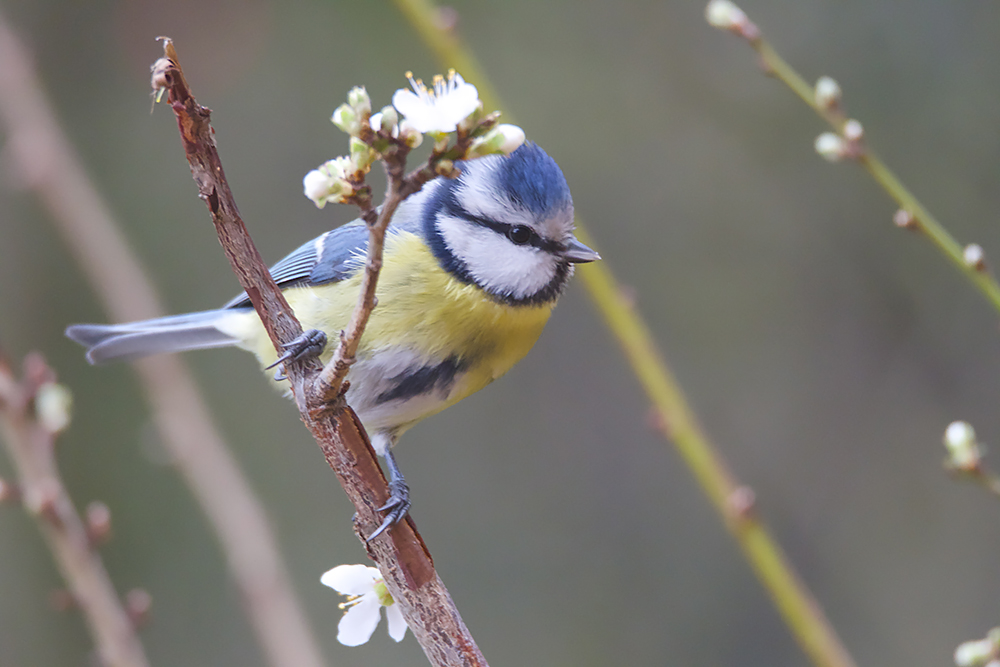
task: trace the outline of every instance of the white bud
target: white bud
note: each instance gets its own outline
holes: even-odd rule
[[[399,133],[399,138],[411,148],[416,148],[423,142],[423,136],[409,120],[404,118],[400,123],[398,127]]]
[[[815,142],[815,151],[829,162],[837,162],[844,158],[847,152],[847,147],[843,137],[829,131],[818,136]]]
[[[524,131],[520,127],[510,124],[499,124],[495,130],[504,137],[499,149],[503,154],[508,155],[518,149],[524,142],[526,138]]]
[[[991,660],[997,648],[989,638],[965,642],[957,647],[954,653],[954,660],[957,667],[981,667]]]
[[[372,163],[378,158],[378,153],[358,138],[352,137],[350,141],[351,167],[354,172],[358,172],[369,173]]]
[[[968,244],[963,251],[963,260],[966,265],[977,270],[983,270],[985,267],[985,256],[983,248],[977,244]]]
[[[496,127],[483,136],[474,140],[466,154],[466,158],[470,159],[493,154],[510,154],[525,142],[525,135],[522,129],[517,126],[508,124],[503,124]]]
[[[340,129],[351,136],[357,136],[360,131],[360,123],[358,115],[352,106],[346,104],[342,104],[336,109],[330,120]]]
[[[943,442],[949,454],[948,464],[960,470],[972,471],[979,466],[982,454],[973,428],[969,423],[962,421],[955,421],[948,426],[945,433]]]
[[[354,194],[354,186],[345,177],[348,173],[356,170],[351,158],[339,157],[325,163],[318,168],[310,171],[303,179],[303,190],[305,195],[315,203],[317,207],[322,208],[328,203],[340,203],[347,197]]]
[[[35,400],[36,417],[40,423],[49,433],[56,434],[68,427],[71,418],[72,396],[68,388],[60,384],[48,382],[39,387]]]
[[[303,187],[305,196],[314,202],[318,208],[323,208],[326,203],[326,199],[329,189],[329,177],[318,170],[312,170],[307,173],[303,179]]]
[[[859,141],[863,136],[864,133],[862,124],[858,121],[854,119],[850,119],[845,124],[843,128],[843,135],[845,139],[851,142]]]
[[[747,16],[739,7],[729,0],[711,0],[706,7],[705,14],[708,23],[714,27],[726,30],[731,30],[736,29],[748,22]]]
[[[912,213],[904,209],[898,209],[893,216],[893,221],[895,225],[901,228],[913,229],[918,225]]]
[[[360,86],[351,89],[348,94],[348,103],[353,109],[358,117],[362,117],[370,115],[371,111],[371,100],[364,87]]]
[[[841,98],[842,92],[840,87],[836,80],[828,76],[822,76],[817,81],[814,90],[814,98],[817,105],[822,108],[828,109],[838,104]]]
[[[382,131],[392,136],[397,136],[399,119],[398,112],[391,106],[386,106],[379,112],[371,116],[370,124],[375,131]]]

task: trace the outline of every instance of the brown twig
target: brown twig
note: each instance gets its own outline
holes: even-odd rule
[[[441,172],[449,177],[456,177],[459,173],[453,166],[446,168],[442,165],[453,165],[453,161],[465,155],[474,138],[469,133],[459,130],[456,144],[451,147],[436,147],[425,163],[410,173],[404,175],[407,157],[410,150],[404,143],[397,141],[383,156],[388,179],[388,189],[384,203],[377,211],[366,201],[362,206],[362,218],[366,220],[370,232],[365,267],[357,303],[347,328],[342,333],[338,347],[317,378],[314,390],[328,401],[338,394],[355,357],[364,330],[377,302],[376,291],[379,273],[381,269],[386,230],[399,205]],[[486,119],[483,130],[495,124],[500,115],[494,114]]]
[[[81,611],[95,643],[100,662],[108,667],[147,667],[149,663],[131,620],[116,592],[100,557],[93,545],[86,526],[76,511],[59,474],[54,453],[56,430],[36,418],[34,411],[39,391],[55,384],[55,375],[40,355],[34,354],[25,359],[23,380],[18,381],[5,361],[0,358],[0,426],[21,487],[24,507],[36,518],[68,587],[74,603]]]
[[[221,547],[252,624],[270,663],[276,667],[322,667],[323,659],[294,590],[265,513],[212,420],[194,380],[177,357],[159,356],[134,363],[152,410],[153,418],[172,459],[205,513]],[[0,14],[0,116],[7,128],[7,151],[24,183],[38,195],[113,320],[129,322],[165,314],[159,298],[69,144],[44,94],[27,52]]]
[[[428,551],[409,517],[386,532],[387,539],[364,540],[382,522],[377,510],[389,496],[386,482],[360,421],[339,395],[339,387],[315,382],[320,370],[314,361],[288,361],[284,365],[303,420],[316,439],[327,460],[357,511],[354,527],[371,558],[378,564],[390,592],[400,606],[407,622],[431,663],[436,666],[483,666],[487,665],[434,568]],[[153,67],[153,88],[166,89],[168,101],[177,118],[183,146],[201,195],[206,202],[233,269],[261,319],[277,351],[302,331],[256,250],[239,215],[221,166],[209,121],[209,111],[196,103],[185,81],[170,39],[164,39],[165,54]],[[375,273],[370,289],[372,300],[380,257],[369,263]],[[382,231],[398,201],[386,213]],[[329,390],[335,390],[332,402]]]

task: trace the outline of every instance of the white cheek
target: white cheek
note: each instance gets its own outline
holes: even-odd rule
[[[446,244],[453,255],[465,264],[476,283],[489,291],[520,299],[533,295],[548,285],[556,275],[558,263],[550,254],[531,246],[517,246],[496,232],[454,217],[438,215],[438,228]]]

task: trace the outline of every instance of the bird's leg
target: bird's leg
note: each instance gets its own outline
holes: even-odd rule
[[[281,345],[286,352],[264,370],[268,370],[282,364],[287,361],[296,361],[306,358],[319,357],[324,350],[327,342],[327,335],[319,329],[309,329],[291,341]],[[279,368],[275,375],[275,380],[280,381],[286,379],[283,368]]]
[[[384,456],[389,472],[390,477],[388,486],[390,495],[386,503],[377,510],[387,512],[381,525],[367,539],[372,540],[391,526],[402,520],[408,512],[411,506],[409,498],[409,489],[397,464],[391,449],[387,447]]]

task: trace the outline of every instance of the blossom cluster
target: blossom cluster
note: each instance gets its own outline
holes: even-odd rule
[[[350,136],[350,155],[331,159],[305,175],[303,185],[305,195],[321,208],[327,203],[343,203],[356,194],[372,164],[394,145],[414,149],[422,143],[425,134],[435,141],[435,149],[444,152],[448,145],[449,134],[455,132],[471,140],[461,159],[471,159],[492,154],[510,154],[525,141],[524,131],[515,125],[498,124],[499,113],[485,114],[475,86],[464,81],[461,75],[453,70],[447,76],[435,75],[430,88],[407,72],[411,89],[398,89],[393,96],[392,104],[373,114],[371,101],[364,87],[354,87],[348,95],[348,101],[336,109],[331,119],[335,125]]]

